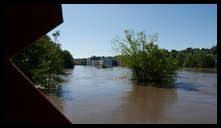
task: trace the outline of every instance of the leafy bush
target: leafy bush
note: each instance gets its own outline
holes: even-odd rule
[[[176,76],[176,71],[178,68],[178,63],[177,59],[173,58],[168,51],[164,49],[160,49],[157,44],[154,43],[158,41],[158,35],[154,34],[149,37],[149,40],[144,32],[140,32],[135,35],[132,31],[125,30],[125,39],[122,40],[118,39],[114,40],[114,49],[121,54],[117,58],[121,65],[124,66],[128,67],[132,72],[132,79],[137,81],[140,82],[158,82],[156,83],[167,82],[172,81],[175,74]]]
[[[33,43],[32,46],[26,48],[13,57],[12,60],[15,64],[15,65],[19,67],[22,72],[35,84],[43,88],[47,89],[52,88],[56,88],[60,87],[60,83],[64,81],[61,75],[65,75],[64,70],[65,66],[66,67],[72,68],[73,64],[73,59],[71,55],[68,51],[64,51],[60,48],[60,44],[57,43],[51,40],[50,36],[45,35]],[[54,35],[57,41],[57,36],[60,34],[57,31]]]

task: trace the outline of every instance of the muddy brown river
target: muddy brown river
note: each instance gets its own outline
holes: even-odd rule
[[[129,78],[130,73],[128,69],[120,67],[116,67],[109,69],[97,69],[96,67],[88,66],[75,66],[74,70],[67,70],[71,73],[65,78],[62,89],[51,91],[46,94],[49,100],[73,123],[141,123],[213,123],[217,123],[217,74],[214,69],[186,68],[180,69],[176,78],[176,80],[172,87],[160,88],[149,85],[145,86],[132,82]]]

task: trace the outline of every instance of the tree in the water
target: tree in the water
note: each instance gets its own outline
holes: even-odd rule
[[[118,60],[120,61],[121,65],[128,67],[132,72],[132,78],[133,80],[137,80],[139,82],[156,82],[158,83],[172,81],[174,76],[176,75],[176,71],[178,67],[178,63],[177,59],[173,58],[168,51],[164,49],[160,49],[156,43],[158,39],[158,35],[154,34],[148,37],[147,36],[144,32],[140,32],[136,34],[135,33],[131,31],[125,30],[125,38],[121,40],[122,39],[115,39],[113,43],[114,43],[114,47],[120,54],[120,56],[118,56]]]

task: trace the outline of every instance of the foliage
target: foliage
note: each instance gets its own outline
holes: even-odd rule
[[[75,65],[74,58],[72,56],[69,52],[70,51],[64,50],[63,52],[64,64],[64,68],[74,68],[74,63]]]
[[[35,84],[45,88],[55,88],[59,87],[60,83],[63,82],[62,75],[66,75],[65,74],[63,70],[70,56],[70,55],[67,54],[67,51],[63,51],[60,47],[61,45],[51,40],[49,36],[45,35],[36,41],[29,47],[26,48],[13,57],[12,60],[20,69],[27,76],[28,76],[31,81]],[[58,33],[56,33],[55,35],[56,41],[57,39]]]
[[[103,64],[102,63],[101,68],[109,68],[109,66],[107,66]]]
[[[171,50],[169,53],[171,57],[177,59],[178,61],[178,66],[181,67],[196,67],[209,68],[213,68],[217,66],[217,45],[216,45],[209,49],[201,48],[203,49],[195,48],[187,48],[183,50],[178,51],[176,50]],[[124,64],[117,59],[118,60],[116,65],[119,65],[124,66]],[[118,58],[121,56],[115,56],[114,59]]]
[[[112,62],[112,66],[118,66],[117,56],[114,56]]]
[[[178,61],[171,56],[170,55],[168,51],[164,49],[160,49],[157,44],[154,43],[158,41],[158,35],[156,34],[149,36],[149,40],[144,32],[140,32],[135,35],[132,31],[125,30],[125,39],[122,40],[118,39],[114,40],[114,47],[117,52],[120,52],[120,56],[117,56],[118,60],[119,61],[121,65],[128,67],[132,72],[132,79],[137,81],[140,82],[166,82],[171,81],[176,73]]]
[[[188,48],[184,50],[180,51],[172,50],[171,52],[171,56],[178,59],[180,68],[181,67],[206,67],[211,68],[216,66],[217,60],[217,51],[216,53],[217,46],[213,46],[211,49],[207,49],[203,48],[202,49],[196,48]]]

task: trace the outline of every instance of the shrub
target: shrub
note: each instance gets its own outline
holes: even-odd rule
[[[158,82],[156,83],[167,82],[172,81],[174,76],[176,75],[176,71],[178,68],[178,60],[172,57],[168,51],[164,49],[160,49],[157,44],[154,43],[158,41],[158,35],[156,34],[149,36],[149,40],[144,32],[140,32],[135,35],[132,31],[125,30],[125,39],[121,40],[119,39],[114,40],[114,49],[121,54],[117,58],[121,65],[124,66],[128,67],[132,72],[132,80],[135,80],[139,82]]]

